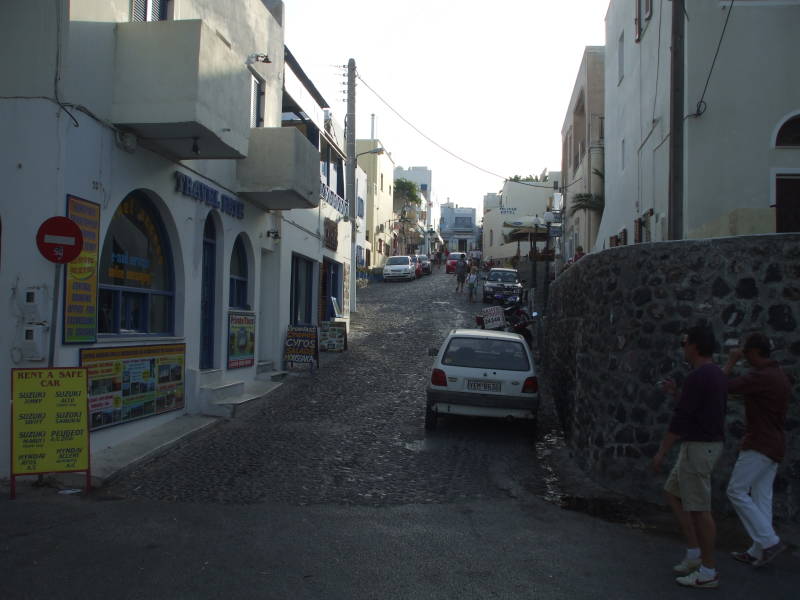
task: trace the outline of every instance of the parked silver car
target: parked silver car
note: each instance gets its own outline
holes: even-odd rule
[[[387,259],[383,269],[383,281],[402,280],[414,280],[416,277],[416,266],[412,261],[410,256],[392,256]]]

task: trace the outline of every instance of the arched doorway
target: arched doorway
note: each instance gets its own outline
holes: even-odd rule
[[[217,235],[212,213],[208,214],[205,222],[203,235],[201,297],[201,321],[200,354],[199,369],[204,370],[214,368],[215,293],[216,287],[215,277],[216,273],[216,241]]]

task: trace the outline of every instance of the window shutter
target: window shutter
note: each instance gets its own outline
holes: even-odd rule
[[[250,123],[250,127],[254,128],[258,126],[258,104],[259,100],[258,91],[258,80],[254,77],[251,76],[251,102]]]
[[[148,13],[148,4],[147,0],[132,0],[131,13],[131,20],[135,22],[142,22],[147,21]]]
[[[151,0],[152,3],[151,8],[152,13],[151,16],[151,20],[163,21],[167,19],[167,8],[168,0]]]

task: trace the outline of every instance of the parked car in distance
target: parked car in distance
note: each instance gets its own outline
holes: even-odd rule
[[[535,429],[539,405],[538,382],[532,356],[523,336],[510,332],[472,329],[452,329],[439,349],[432,348],[430,353],[436,355],[426,393],[426,405],[425,428],[431,430],[436,428],[438,417],[442,415],[457,415],[523,419],[530,421]]]
[[[489,272],[483,285],[483,293],[482,291],[483,302],[493,302],[498,294],[504,298],[515,295],[521,298],[523,290],[523,286],[519,279],[517,270],[506,268],[492,268]]]
[[[446,262],[445,269],[446,267],[446,273],[455,273],[456,264],[460,259],[462,257],[467,258],[466,253],[462,252],[451,252],[448,256]]]
[[[383,279],[385,282],[395,280],[412,280],[416,278],[415,270],[417,266],[411,260],[411,256],[392,256],[387,259],[383,269]]]
[[[432,274],[432,266],[431,261],[429,257],[425,255],[418,255],[422,266],[422,270],[423,274],[428,274],[428,275]]]
[[[415,277],[419,278],[423,276],[423,270],[421,261],[419,255],[411,255],[410,258],[415,269]]]

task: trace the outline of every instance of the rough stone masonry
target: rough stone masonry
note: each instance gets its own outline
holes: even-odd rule
[[[566,434],[579,465],[603,485],[630,496],[660,502],[663,479],[649,471],[649,463],[671,418],[674,402],[657,387],[657,381],[670,376],[680,384],[689,370],[678,343],[681,331],[702,321],[712,326],[719,344],[714,357],[722,365],[729,349],[750,332],[761,331],[770,337],[774,345],[773,356],[795,380],[787,425],[788,452],[775,480],[775,516],[800,520],[800,408],[800,328],[800,234],[775,234],[753,236],[640,244],[620,247],[589,255],[561,274],[550,286],[542,358],[545,383],[553,397]],[[744,427],[744,410],[741,398],[729,397],[725,451],[713,483],[717,509],[728,503],[724,493]]]

